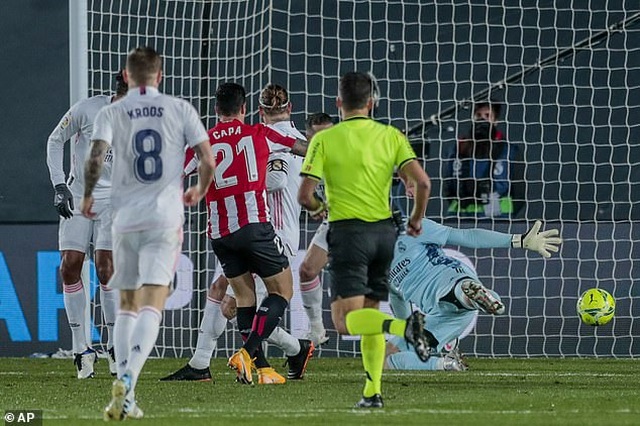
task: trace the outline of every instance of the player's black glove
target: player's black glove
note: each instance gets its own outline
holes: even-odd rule
[[[54,206],[58,212],[60,216],[66,219],[70,219],[73,215],[74,205],[73,196],[68,186],[64,183],[55,186]]]
[[[406,233],[406,227],[404,219],[401,211],[397,210],[396,210],[392,212],[392,218],[395,228],[396,226],[397,235],[401,235],[405,233]]]

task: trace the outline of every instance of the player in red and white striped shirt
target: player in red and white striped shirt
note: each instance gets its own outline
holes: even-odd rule
[[[269,141],[271,150],[268,160],[266,178],[267,198],[272,224],[276,233],[282,241],[285,253],[291,262],[298,252],[300,227],[299,222],[301,207],[296,199],[301,179],[299,175],[302,164],[302,157],[292,154],[288,147]],[[227,320],[235,319],[237,310],[235,295],[221,271],[216,270],[214,281],[208,293],[203,315],[200,325],[196,349],[192,357],[185,366],[160,380],[167,381],[211,381],[210,363],[217,339],[226,330]],[[296,128],[290,118],[291,110],[288,94],[284,87],[276,84],[268,84],[262,91],[260,97],[260,113],[263,122],[280,133],[300,139],[305,138]],[[287,357],[289,366],[288,379],[303,379],[308,360],[312,355],[315,348],[311,341],[297,339],[278,326],[267,340],[281,348]],[[279,383],[286,380],[270,370],[267,375],[262,368],[259,372],[259,384]],[[264,284],[257,282],[258,302],[267,295]],[[189,161],[185,168],[185,175],[196,169],[197,159]]]
[[[284,136],[262,124],[250,125],[244,123],[246,112],[246,93],[243,87],[234,83],[224,83],[216,90],[216,112],[221,120],[209,133],[212,149],[217,162],[214,184],[206,197],[209,214],[209,234],[213,249],[236,295],[238,327],[245,341],[244,346],[229,359],[229,366],[237,370],[239,382],[252,383],[252,358],[257,369],[270,367],[261,349],[261,342],[272,333],[282,317],[292,295],[293,279],[282,241],[275,233],[271,224],[267,202],[266,177],[270,149],[267,140],[282,145],[296,154],[302,155],[306,154],[307,141]],[[253,273],[261,277],[269,293],[257,310]]]

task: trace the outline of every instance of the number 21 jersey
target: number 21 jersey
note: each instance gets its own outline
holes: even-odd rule
[[[290,148],[296,142],[295,138],[285,136],[262,124],[250,125],[237,120],[221,122],[208,131],[211,145],[216,162],[215,179],[206,196],[207,205],[209,210],[209,238],[216,239],[228,235],[251,223],[264,223],[270,220],[267,203],[266,180],[267,166],[270,150],[267,139]]]
[[[111,198],[113,210],[113,232],[129,232],[163,228],[179,228],[184,219],[182,170],[184,161],[185,144],[191,147],[207,141],[208,136],[195,109],[188,102],[161,93],[154,87],[138,87],[130,90],[124,99],[102,109],[96,117],[92,140],[103,140],[112,146],[114,156],[112,174],[112,187]]]

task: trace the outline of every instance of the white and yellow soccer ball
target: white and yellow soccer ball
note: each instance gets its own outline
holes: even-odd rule
[[[615,300],[610,293],[602,289],[596,288],[592,288],[583,293],[578,300],[577,305],[577,312],[581,320],[587,325],[596,326],[604,325],[611,321],[615,313]]]

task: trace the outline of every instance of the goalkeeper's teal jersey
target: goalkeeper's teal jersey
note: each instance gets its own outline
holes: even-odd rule
[[[439,300],[449,292],[458,280],[467,277],[479,281],[475,271],[459,261],[446,255],[441,248],[447,244],[476,248],[492,248],[511,247],[511,235],[497,232],[479,229],[467,229],[461,230],[445,226],[424,218],[422,222],[423,232],[419,237],[413,237],[406,235],[399,237],[394,250],[394,258],[391,264],[389,279],[390,285],[400,293],[405,300],[415,303],[426,313],[435,308]]]

